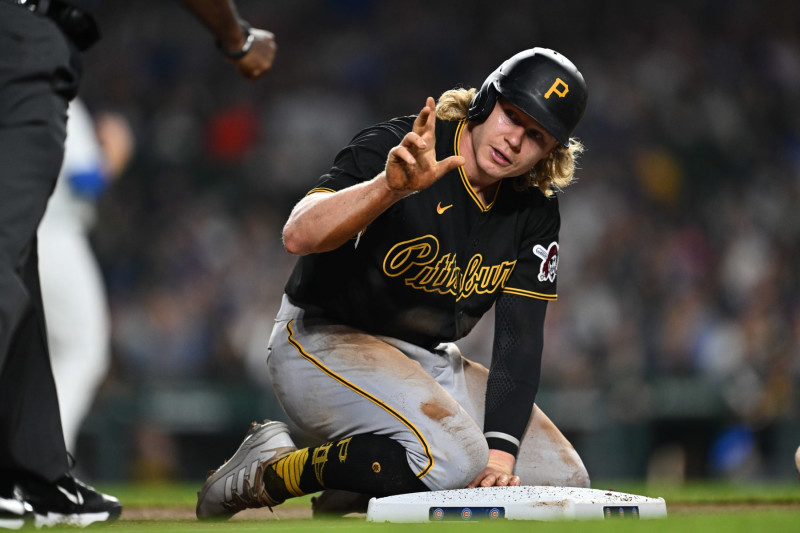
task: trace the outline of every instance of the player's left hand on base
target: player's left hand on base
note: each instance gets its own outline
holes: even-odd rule
[[[487,466],[466,488],[498,486],[519,486],[521,483],[520,477],[513,474],[515,459],[513,455],[503,451],[491,449]]]
[[[250,32],[254,37],[254,41],[250,50],[242,57],[234,61],[241,75],[246,78],[253,80],[258,78],[268,71],[272,66],[277,50],[277,45],[275,39],[274,34],[268,31],[251,27]]]

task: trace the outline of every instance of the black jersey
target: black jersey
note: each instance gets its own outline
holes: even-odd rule
[[[511,179],[502,180],[492,201],[485,205],[471,188],[461,167],[443,176],[431,186],[397,202],[351,240],[333,251],[300,257],[287,284],[286,293],[296,305],[317,307],[331,318],[375,334],[386,335],[427,347],[465,337],[502,292],[547,300],[556,300],[556,276],[560,220],[557,198],[544,196],[538,189],[516,190]],[[414,116],[395,119],[363,130],[336,156],[334,165],[311,191],[337,191],[373,178],[384,170],[389,151],[412,129]],[[436,126],[436,160],[459,154],[458,142],[467,122],[438,120]]]

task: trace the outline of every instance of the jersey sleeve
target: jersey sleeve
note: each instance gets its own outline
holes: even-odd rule
[[[521,199],[525,213],[518,237],[517,261],[514,270],[495,303],[495,330],[491,364],[487,386],[484,431],[490,448],[517,454],[521,438],[530,418],[539,384],[544,333],[544,321],[547,303],[557,298],[556,281],[558,261],[558,236],[560,228],[560,216],[556,197],[546,198],[537,191],[533,191]]]
[[[516,456],[522,437],[531,415],[539,385],[543,344],[543,330],[547,301],[514,295],[502,294],[495,304],[495,330],[492,357],[487,384],[484,423],[484,434],[491,449],[503,450]]]
[[[559,255],[559,240],[560,218],[557,197],[545,198],[537,198],[537,204],[531,209],[520,239],[517,262],[509,280],[503,288],[503,293],[531,298],[551,301],[557,299],[557,274]]]
[[[372,179],[385,169],[388,153],[393,147],[397,146],[406,134],[410,131],[413,124],[413,117],[405,117],[378,124],[359,132],[346,147],[339,151],[334,160],[332,168],[318,180],[314,187],[309,193],[321,191],[337,191]]]

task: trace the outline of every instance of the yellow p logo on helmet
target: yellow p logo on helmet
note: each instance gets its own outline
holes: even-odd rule
[[[569,85],[560,78],[556,78],[548,91],[544,95],[544,99],[549,99],[551,94],[555,93],[561,98],[565,97],[569,90]],[[563,86],[563,91],[558,89]]]

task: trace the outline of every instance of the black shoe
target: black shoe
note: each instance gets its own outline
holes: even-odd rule
[[[123,507],[116,498],[99,492],[68,474],[51,483],[28,479],[23,482],[18,483],[25,501],[32,506],[36,528],[63,524],[84,527],[97,522],[111,522],[119,518]]]
[[[20,529],[27,523],[33,523],[33,510],[30,504],[24,501],[19,491],[13,491],[13,494],[5,495],[0,494],[0,528],[5,529]]]

